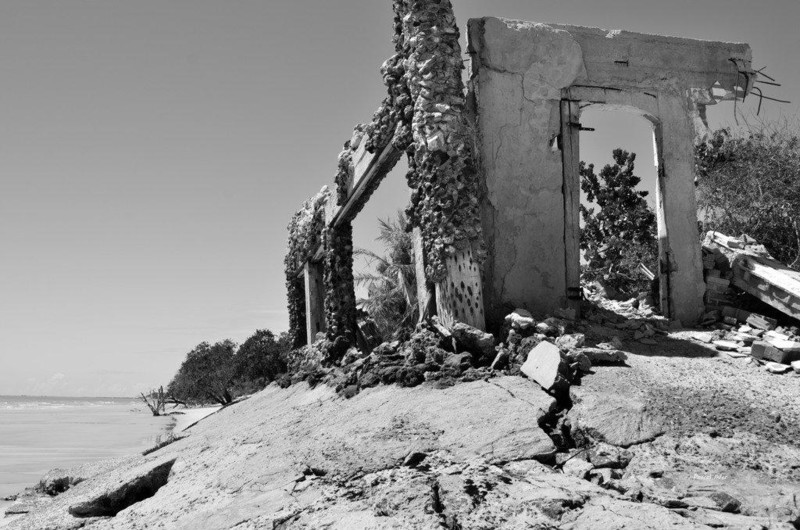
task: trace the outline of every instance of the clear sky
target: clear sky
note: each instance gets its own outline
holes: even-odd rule
[[[385,93],[377,68],[391,53],[391,1],[371,0],[3,0],[0,4],[0,394],[128,395],[168,381],[186,354],[196,343],[231,338],[239,343],[257,328],[287,329],[282,261],[285,250],[285,227],[300,202],[333,180],[338,152],[356,123],[369,120]],[[767,102],[768,116],[796,115],[800,98],[800,3],[796,0],[542,0],[453,0],[460,27],[471,17],[490,15],[751,43],[756,64],[786,85],[768,92],[796,103],[782,107]],[[599,116],[593,119],[599,133],[583,142],[584,158],[603,165],[617,144],[639,153],[643,173],[651,163],[651,141],[644,126],[629,127],[625,117]],[[374,246],[376,217],[392,214],[408,197],[401,171],[391,173],[356,225],[356,245]],[[731,119],[731,107],[719,119]]]

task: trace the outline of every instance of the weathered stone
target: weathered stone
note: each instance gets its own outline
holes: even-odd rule
[[[535,381],[545,390],[552,390],[568,383],[563,375],[567,372],[559,348],[551,343],[547,342],[541,342],[528,353],[527,359],[520,369],[528,378]]]
[[[569,361],[571,366],[578,370],[582,372],[587,373],[591,370],[592,366],[592,362],[587,355],[580,351],[573,351],[567,354],[567,358]]]
[[[574,457],[564,463],[562,469],[564,474],[576,477],[580,479],[585,479],[593,468],[591,463],[579,457]]]
[[[596,348],[581,348],[580,352],[587,356],[593,365],[616,364],[624,363],[627,359],[627,355],[623,352],[618,350],[612,350]]]
[[[566,351],[575,349],[580,348],[584,345],[585,341],[585,336],[580,333],[575,334],[569,334],[560,336],[556,340],[556,344],[562,351]]]
[[[472,357],[470,353],[460,353],[458,354],[451,354],[446,357],[443,364],[442,370],[452,372],[456,375],[460,374],[472,366]]]
[[[573,401],[573,407],[569,412],[567,417],[572,427],[573,437],[584,437],[621,447],[627,447],[652,440],[665,432],[665,427],[661,418],[649,414],[646,402],[634,394],[627,394],[619,392],[605,392],[574,385],[570,390]]]
[[[625,468],[630,462],[633,456],[631,452],[608,444],[599,443],[588,452],[588,459],[594,468],[613,468],[618,469]]]
[[[494,357],[494,336],[464,323],[458,322],[451,329],[452,334],[455,339],[459,349],[465,350],[476,355],[479,362],[483,360],[487,363]]]
[[[505,317],[506,322],[513,328],[524,330],[531,328],[535,325],[535,321],[530,312],[524,309],[519,308]]]
[[[725,340],[718,340],[711,342],[718,350],[723,351],[737,351],[740,345],[736,342]]]
[[[765,369],[771,373],[780,374],[790,371],[792,367],[788,365],[774,362],[769,362],[765,364]]]

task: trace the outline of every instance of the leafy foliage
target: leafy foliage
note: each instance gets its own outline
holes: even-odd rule
[[[408,220],[401,210],[395,220],[388,219],[384,220],[379,219],[380,233],[378,240],[384,244],[389,255],[381,256],[366,249],[357,249],[354,254],[368,258],[369,263],[375,263],[375,273],[358,274],[355,279],[357,284],[366,285],[368,294],[367,298],[359,301],[365,311],[372,317],[381,336],[386,340],[404,330],[413,328],[416,323],[418,313],[416,289],[415,261],[412,236],[408,229]]]
[[[257,330],[253,335],[244,341],[234,357],[234,377],[237,393],[251,392],[263,388],[287,370],[284,356],[291,347],[288,333],[283,333],[277,338],[271,330]]]
[[[615,165],[606,165],[597,176],[593,164],[580,163],[581,187],[589,202],[597,204],[599,210],[581,205],[580,210],[584,223],[581,233],[580,247],[584,252],[585,264],[582,277],[592,282],[596,280],[617,290],[630,293],[649,289],[649,280],[637,269],[640,262],[653,271],[657,270],[658,252],[656,222],[655,214],[645,200],[648,192],[635,190],[641,179],[634,175],[635,154],[616,148],[612,153]]]
[[[167,393],[187,401],[202,402],[210,400],[225,406],[233,401],[231,391],[234,375],[234,365],[233,360],[236,344],[229,340],[224,340],[213,345],[203,342],[190,351],[173,379],[168,385]]]
[[[714,131],[708,141],[699,145],[696,150],[698,197],[703,232],[713,230],[735,236],[746,234],[758,240],[778,260],[800,270],[800,137],[785,124],[781,126],[752,126],[748,132],[734,134],[727,128]]]
[[[214,402],[224,405],[231,403],[235,396],[255,392],[265,387],[286,371],[286,356],[291,348],[291,336],[285,332],[276,337],[274,333],[268,330],[258,330],[239,347],[232,340],[224,340],[211,345],[207,342],[201,343],[188,353],[186,358],[168,386],[166,392],[161,392],[163,403],[183,404],[187,402],[200,403]],[[150,402],[157,403],[154,398]],[[163,405],[159,408],[163,411]]]

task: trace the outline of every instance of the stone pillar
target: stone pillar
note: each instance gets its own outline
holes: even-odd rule
[[[656,129],[656,139],[659,161],[659,180],[657,190],[657,211],[659,218],[659,237],[662,259],[662,288],[668,283],[669,294],[668,307],[670,317],[686,324],[695,323],[702,316],[704,288],[701,251],[697,221],[697,210],[695,192],[694,138],[695,132],[691,111],[691,101],[682,95],[661,93],[658,100],[660,125]]]

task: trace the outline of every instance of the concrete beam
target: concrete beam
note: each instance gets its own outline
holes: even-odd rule
[[[335,209],[331,215],[330,226],[337,227],[354,219],[378,184],[397,163],[403,152],[398,150],[390,143],[379,153],[370,153],[365,150],[366,141],[361,143],[353,158],[354,170],[353,187],[345,204]]]

